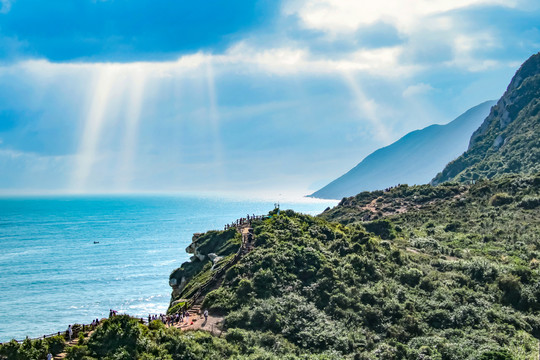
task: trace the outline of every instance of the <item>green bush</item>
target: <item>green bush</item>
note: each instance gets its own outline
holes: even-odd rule
[[[531,197],[527,196],[517,204],[517,206],[526,209],[531,210],[540,207],[540,197]]]
[[[87,346],[83,346],[77,345],[76,346],[72,346],[66,349],[67,354],[66,359],[69,360],[87,360],[96,359],[90,356],[91,354]]]
[[[47,346],[50,352],[54,355],[58,354],[62,352],[63,352],[65,345],[65,340],[63,336],[52,336],[54,337],[46,338],[45,340],[47,344]]]
[[[378,236],[379,236],[383,239],[394,239],[396,236],[396,232],[393,224],[387,219],[381,219],[383,220],[378,220],[363,224],[366,230],[373,233]]]
[[[480,356],[479,360],[513,360],[515,359],[509,351],[505,350],[497,350],[495,351],[489,351],[485,352]]]
[[[512,203],[514,200],[514,198],[506,193],[497,193],[490,198],[489,204],[493,206],[500,206]]]
[[[88,349],[99,357],[113,356],[120,349],[126,349],[133,358],[139,349],[138,345],[143,333],[143,327],[138,320],[125,315],[119,315],[106,320],[100,325],[92,335],[88,342]]]
[[[411,268],[406,270],[401,273],[400,277],[400,281],[404,284],[411,285],[409,286],[414,286],[418,285],[423,275],[422,271],[420,270],[415,268]]]

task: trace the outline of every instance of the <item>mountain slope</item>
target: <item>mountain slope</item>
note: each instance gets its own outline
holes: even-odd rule
[[[466,149],[470,134],[477,128],[489,113],[490,108],[494,105],[495,101],[488,101],[470,109],[453,121],[445,125],[432,125],[421,130],[411,132],[389,146],[379,149],[368,156],[360,163],[347,173],[311,195],[310,197],[336,199],[351,196],[363,191],[381,189],[393,186],[399,183],[420,184],[426,183],[450,161],[456,158]]]
[[[251,223],[255,236],[252,250],[241,257],[222,277],[220,285],[207,292],[202,307],[225,315],[224,340],[237,347],[245,358],[286,359],[436,359],[446,360],[467,359],[537,359],[540,330],[540,254],[538,244],[540,193],[540,174],[526,177],[514,176],[469,185],[457,184],[411,186],[403,185],[387,191],[365,192],[344,200],[337,206],[316,217],[298,214],[291,211],[272,212],[267,219]],[[207,263],[199,273],[186,280],[196,286],[216,272]],[[375,221],[363,222],[367,211],[379,218]],[[217,237],[213,237],[224,246],[232,235]],[[178,278],[186,273],[175,271],[170,276]],[[198,259],[182,267],[196,266]]]
[[[492,109],[489,115],[481,126],[471,137],[469,148],[462,156],[451,162],[432,180],[432,184],[438,184],[446,181],[453,180],[464,182],[481,178],[491,178],[509,173],[534,173],[540,171],[540,52],[527,60],[519,69],[502,97]]]

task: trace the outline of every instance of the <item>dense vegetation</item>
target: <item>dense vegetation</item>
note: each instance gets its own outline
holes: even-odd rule
[[[54,355],[61,353],[64,349],[65,345],[65,340],[63,336],[55,336],[50,338],[34,340],[27,339],[21,343],[19,343],[14,340],[10,342],[0,345],[0,359],[17,360],[25,360],[46,359],[46,357],[49,352]]]
[[[87,339],[68,349],[68,359],[207,359],[214,358],[259,359],[537,359],[540,334],[540,180],[539,175],[525,177],[511,176],[469,185],[447,183],[441,186],[401,186],[386,192],[363,193],[343,200],[338,206],[315,217],[284,211],[265,220],[254,222],[255,248],[226,271],[219,286],[207,293],[203,305],[213,313],[225,314],[223,337],[216,337],[207,333],[169,329],[157,322],[147,326],[122,315],[106,321]],[[232,254],[238,247],[239,235],[232,230],[221,232],[210,232],[201,236],[198,244],[214,251]],[[190,277],[182,297],[190,294],[214,272],[207,261],[194,260],[172,273]],[[0,357],[12,359],[36,359],[31,351],[45,352],[45,341],[20,344],[11,343],[0,347]]]
[[[464,154],[448,164],[445,169],[433,179],[433,184],[438,184],[451,180],[466,182],[483,178],[492,178],[505,174],[514,173],[530,174],[540,171],[540,139],[538,135],[540,131],[540,53],[533,56],[523,64],[514,77],[507,90],[481,126],[472,136],[469,148]]]
[[[536,338],[540,337],[540,276],[539,272],[540,246],[539,204],[540,176],[509,177],[495,181],[484,181],[471,186],[460,185],[400,187],[387,192],[366,193],[344,200],[341,205],[316,218],[288,212],[256,225],[257,248],[227,273],[224,285],[206,296],[205,306],[227,312],[226,323],[230,333],[240,332],[247,340],[252,333],[270,332],[294,345],[295,353],[335,354],[338,358],[397,358],[470,359],[488,358],[533,359],[539,351]],[[379,219],[365,223],[361,221],[366,210],[360,204],[380,204],[387,214],[393,213],[388,208],[394,204],[394,215],[377,214],[377,210],[369,208]]]

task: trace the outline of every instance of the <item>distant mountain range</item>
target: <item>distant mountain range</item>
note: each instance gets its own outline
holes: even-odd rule
[[[432,125],[421,130],[411,132],[392,144],[376,151],[369,155],[355,167],[345,174],[311,195],[310,197],[329,199],[339,199],[357,194],[361,192],[382,189],[400,184],[426,184],[450,161],[462,154],[467,148],[471,134],[477,129],[488,114],[495,101],[487,101],[470,109],[447,125]]]
[[[469,148],[464,154],[448,164],[431,182],[435,185],[449,180],[465,182],[482,178],[493,178],[504,174],[515,173],[529,174],[540,172],[540,52],[529,58],[519,69],[509,85],[505,93],[493,108],[481,126],[474,133],[471,138]]]

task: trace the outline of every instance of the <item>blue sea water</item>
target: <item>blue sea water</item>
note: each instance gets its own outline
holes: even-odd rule
[[[248,214],[264,214],[273,209],[273,203],[260,201],[243,201],[220,198],[188,196],[62,196],[33,198],[28,197],[0,198],[0,342],[15,338],[36,337],[64,330],[72,323],[90,323],[92,319],[106,317],[110,308],[135,316],[146,316],[150,313],[165,312],[170,299],[169,274],[190,256],[184,252],[194,233],[215,229],[222,229],[224,225]],[[281,208],[290,208],[303,213],[317,214],[333,203],[318,201],[304,201],[293,203],[283,203]]]

